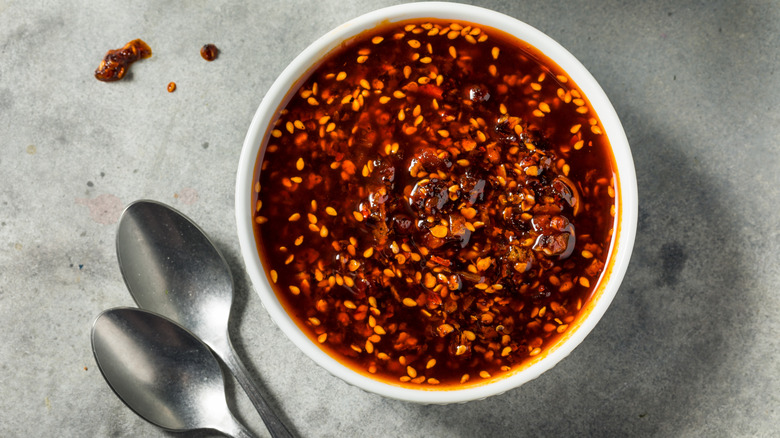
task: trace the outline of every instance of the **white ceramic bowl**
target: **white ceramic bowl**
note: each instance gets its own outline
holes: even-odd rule
[[[262,101],[250,125],[240,157],[236,187],[236,205],[237,225],[242,254],[251,280],[273,320],[297,347],[326,370],[347,382],[368,391],[396,399],[422,403],[446,404],[485,398],[517,387],[537,377],[568,355],[590,332],[606,311],[618,289],[628,265],[636,232],[638,202],[635,172],[629,146],[621,124],[609,100],[594,78],[576,58],[552,39],[531,26],[495,11],[456,3],[428,2],[399,5],[378,10],[349,21],[319,38],[294,59],[273,84]],[[592,300],[582,310],[584,317],[579,317],[559,342],[522,368],[507,373],[503,378],[478,386],[472,386],[461,389],[412,389],[382,382],[358,373],[342,364],[315,345],[288,315],[269,284],[258,254],[253,229],[253,209],[252,198],[253,176],[258,155],[268,136],[266,131],[291,88],[322,57],[351,37],[384,23],[415,18],[433,18],[464,21],[498,29],[534,46],[564,70],[588,98],[599,118],[611,144],[619,176],[615,233],[608,262]]]

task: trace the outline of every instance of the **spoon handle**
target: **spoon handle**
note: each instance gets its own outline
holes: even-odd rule
[[[223,424],[219,426],[215,427],[215,429],[223,434],[232,438],[256,438],[256,436],[245,428],[243,425],[230,415],[224,419]]]
[[[272,437],[277,438],[292,438],[293,436],[283,423],[273,411],[263,397],[253,382],[249,379],[247,371],[235,353],[231,345],[229,345],[221,354],[227,366],[246,393],[263,420]]]

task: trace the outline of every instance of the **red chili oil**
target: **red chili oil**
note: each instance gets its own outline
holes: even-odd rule
[[[397,385],[460,387],[487,381],[532,361],[564,336],[592,295],[607,262],[615,215],[616,168],[609,142],[592,107],[566,73],[536,49],[497,30],[462,22],[414,20],[369,30],[333,52],[301,81],[271,126],[255,172],[255,232],[259,253],[277,295],[297,325],[329,354],[358,371]]]
[[[150,47],[141,39],[134,39],[120,49],[112,50],[108,51],[95,72],[96,79],[106,82],[116,81],[122,79],[125,75],[131,64],[141,59],[151,57],[152,51]]]

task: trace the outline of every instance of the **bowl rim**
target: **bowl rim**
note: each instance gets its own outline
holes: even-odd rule
[[[345,22],[314,41],[287,66],[270,87],[254,115],[242,147],[236,179],[236,195],[235,202],[237,228],[242,257],[254,288],[273,321],[300,350],[321,367],[348,383],[364,390],[395,399],[426,404],[447,404],[482,399],[520,386],[536,378],[570,354],[592,330],[604,314],[615,296],[627,269],[634,243],[638,213],[638,197],[634,165],[626,135],[613,106],[596,80],[574,56],[550,37],[524,22],[499,12],[475,6],[449,2],[422,2],[397,5],[372,11]],[[570,336],[538,361],[505,377],[485,384],[463,388],[417,389],[392,385],[363,375],[340,363],[314,344],[289,316],[271,288],[258,254],[254,235],[251,202],[255,165],[266,136],[266,129],[290,90],[317,60],[359,33],[382,24],[426,17],[475,23],[500,30],[533,46],[562,68],[587,97],[600,120],[611,145],[618,174],[619,188],[616,200],[618,228],[610,248],[608,280],[589,312]]]

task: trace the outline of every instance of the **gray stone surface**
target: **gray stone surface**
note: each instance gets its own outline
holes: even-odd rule
[[[689,1],[475,2],[521,19],[550,35],[577,56],[602,85],[621,117],[634,154],[640,194],[639,231],[632,261],[619,294],[597,328],[572,355],[538,379],[518,389],[486,400],[453,406],[421,406],[381,398],[351,387],[325,372],[298,351],[272,323],[242,270],[233,209],[234,178],[241,144],[255,109],[275,77],[294,56],[319,36],[349,18],[397,2],[374,0],[350,3],[314,1],[266,2],[203,1],[185,2],[33,2],[0,0],[0,379],[0,437],[77,436],[169,436],[132,414],[107,387],[92,357],[88,335],[92,320],[102,309],[133,304],[117,268],[114,245],[116,220],[123,205],[139,198],[153,198],[174,205],[196,220],[215,239],[234,269],[238,296],[232,334],[239,353],[299,435],[310,437],[485,436],[778,436],[780,420],[780,324],[778,206],[780,202],[780,4],[773,1],[695,2]],[[154,49],[154,56],[134,66],[129,80],[105,85],[91,76],[104,52],[141,37]],[[230,402],[258,435],[267,434],[249,402],[230,380]],[[199,58],[198,48],[209,41],[221,48],[219,60],[208,64]],[[180,87],[171,95],[164,90],[169,80]]]

